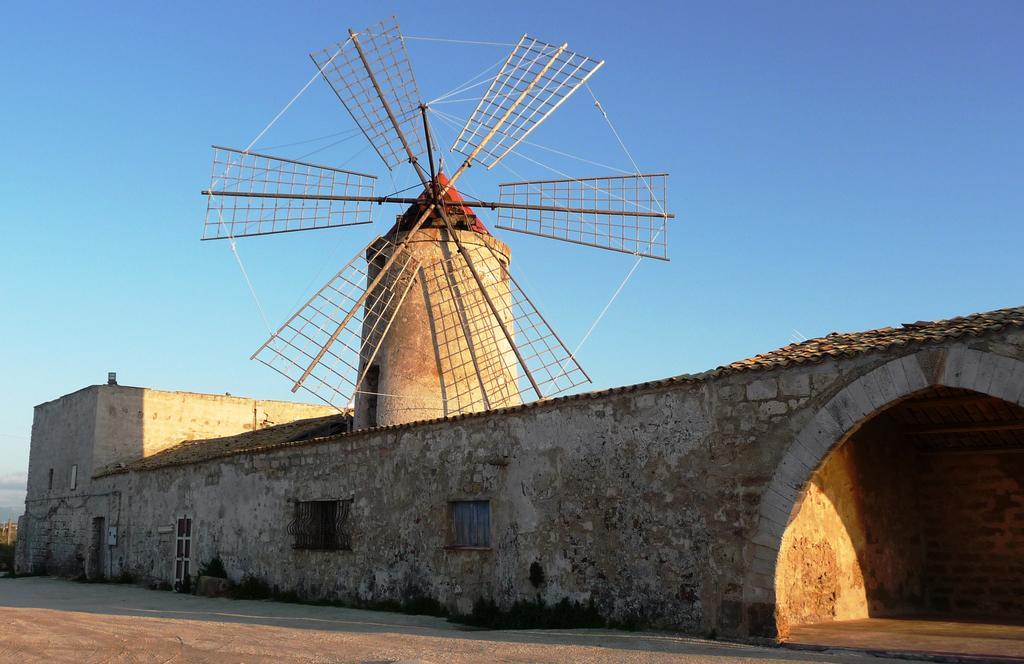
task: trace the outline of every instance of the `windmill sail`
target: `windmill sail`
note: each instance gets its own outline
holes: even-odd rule
[[[502,332],[464,257],[457,253],[422,269],[434,324],[433,332],[440,374],[448,413],[455,414],[514,405],[529,400],[553,396],[589,382],[589,378],[564,344],[509,273],[504,262],[479,255],[489,249],[473,247],[473,263],[490,295],[503,324],[512,332],[512,343]]]
[[[415,278],[420,263],[406,250],[398,248],[386,239],[378,237],[330,280],[252,356],[293,381],[293,392],[302,387],[327,403],[340,408],[349,403],[365,377],[362,373],[372,362]],[[395,253],[395,258],[381,275],[380,270]]]
[[[210,188],[203,193],[207,196],[207,209],[202,240],[222,239],[372,223],[372,203],[364,200],[338,200],[338,197],[368,198],[373,196],[376,182],[375,176],[252,152],[217,146],[213,146],[213,162]],[[330,200],[317,197],[335,197]]]
[[[668,220],[672,215],[666,213],[667,186],[668,174],[660,173],[575,179],[527,181],[500,184],[497,228],[647,257],[667,260]]]
[[[336,46],[310,55],[326,81],[390,170],[409,161],[406,145],[415,156],[423,155],[426,150],[426,140],[419,109],[421,98],[397,20],[392,18],[358,32],[350,30],[350,38]],[[393,113],[395,122],[388,115]]]
[[[512,150],[599,69],[604,63],[568,50],[566,43],[560,46],[552,45],[524,35],[517,44],[455,141],[452,149],[468,156],[476,153],[476,159],[490,169]]]
[[[427,108],[422,102],[398,23],[393,18],[360,31],[349,30],[347,41],[310,55],[323,77],[389,170],[410,162],[425,187],[420,197],[376,196],[374,176],[246,151],[215,147],[204,239],[229,238],[370,223],[372,206],[386,203],[410,206],[385,238],[377,238],[333,277],[252,356],[289,378],[293,392],[301,388],[340,408],[354,402],[359,427],[499,408],[558,395],[590,381],[589,377],[508,271],[509,250],[491,236],[471,208],[498,210],[497,228],[667,260],[666,174],[657,174],[506,183],[500,186],[499,201],[462,201],[453,185],[476,162],[491,170],[572,95],[605,63],[526,35],[519,39],[451,147],[467,157],[448,179],[437,170]]]

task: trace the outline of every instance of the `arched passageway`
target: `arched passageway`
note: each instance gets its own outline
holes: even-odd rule
[[[776,613],[781,634],[801,625],[879,617],[959,618],[996,618],[1010,622],[1024,620],[1024,408],[998,398],[965,389],[936,386],[925,389],[878,411],[831,451],[812,474],[782,538],[775,575]]]

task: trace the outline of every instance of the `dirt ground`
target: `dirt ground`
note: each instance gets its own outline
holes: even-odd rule
[[[269,602],[203,598],[118,585],[76,583],[50,578],[0,579],[0,662],[156,662],[358,662],[362,663],[521,662],[713,662],[723,664],[754,661],[795,662],[878,662],[879,658],[858,655],[803,652],[702,640],[670,634],[622,632],[607,630],[522,631],[472,631],[437,618]]]

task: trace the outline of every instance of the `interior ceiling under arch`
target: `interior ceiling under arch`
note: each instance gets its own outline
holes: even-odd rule
[[[920,451],[935,451],[1024,450],[1024,408],[998,398],[965,389],[942,387],[934,387],[898,403],[884,413]]]

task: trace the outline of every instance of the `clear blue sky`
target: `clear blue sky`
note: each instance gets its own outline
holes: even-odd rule
[[[69,3],[40,10],[37,3],[8,3],[0,31],[0,145],[3,149],[0,263],[3,375],[0,385],[0,505],[16,503],[26,464],[33,406],[118,373],[122,384],[278,398],[291,396],[279,376],[247,358],[267,333],[226,243],[199,242],[211,142],[244,147],[314,72],[306,54],[392,13],[408,35],[510,42],[526,32],[608,61],[591,83],[642,169],[671,171],[671,263],[645,262],[579,354],[598,388],[697,371],[833,330],[856,330],[1022,304],[1024,224],[1024,2],[591,2],[466,3]],[[630,257],[504,233],[514,252],[513,269],[571,347],[575,346],[632,264]],[[277,324],[371,237],[365,227],[242,240],[238,246],[271,323]],[[616,167],[629,165],[586,94],[578,94],[530,139]],[[409,41],[422,93],[432,99],[504,56],[504,48]],[[325,85],[318,81],[256,147],[303,141],[354,126]],[[382,165],[354,139],[309,158],[384,175]],[[500,167],[492,174],[474,172],[464,180],[467,190],[483,197],[514,176]],[[547,159],[578,176],[605,174],[587,164]],[[512,156],[507,163],[528,178],[550,174]],[[317,142],[276,150],[292,157],[325,145]],[[445,111],[465,116],[473,104],[446,105]],[[381,211],[377,232],[393,211]]]

